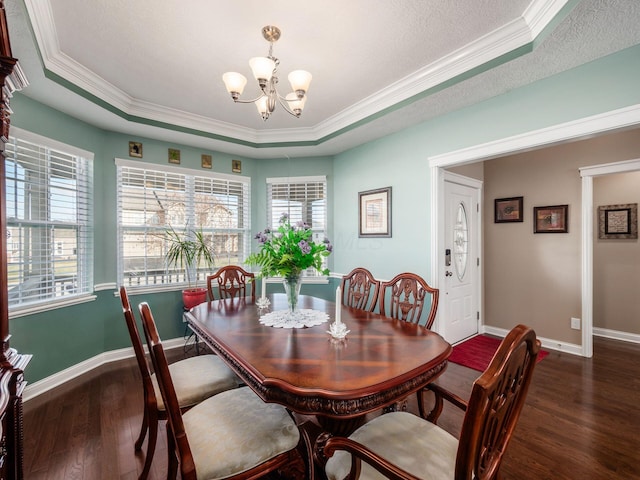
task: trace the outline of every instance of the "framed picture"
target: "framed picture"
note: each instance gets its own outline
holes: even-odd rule
[[[558,205],[554,206],[534,207],[534,233],[568,233],[568,205]]]
[[[387,187],[379,189],[359,192],[359,237],[391,237],[391,187]]]
[[[241,161],[239,160],[232,160],[232,172],[236,173],[240,173],[242,172]]]
[[[143,150],[142,143],[138,142],[131,142],[130,140],[129,145],[129,156],[132,157],[138,158],[142,158],[143,154]]]
[[[523,196],[518,197],[513,197],[509,198],[495,199],[494,204],[494,223],[500,223],[523,222]]]
[[[600,206],[598,208],[598,239],[638,239],[637,203],[631,204],[623,204]]]
[[[174,164],[180,164],[180,150],[168,148],[168,162]]]
[[[212,169],[212,155],[201,154],[201,164],[202,168],[211,169]]]

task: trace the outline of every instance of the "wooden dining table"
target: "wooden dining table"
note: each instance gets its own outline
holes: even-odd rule
[[[433,381],[444,371],[452,347],[439,335],[421,326],[340,305],[341,319],[350,331],[344,340],[334,340],[327,331],[336,314],[336,303],[305,295],[299,297],[299,308],[326,312],[329,318],[327,323],[311,327],[286,329],[266,326],[259,322],[260,316],[267,312],[287,309],[285,294],[268,295],[271,303],[269,309],[259,309],[250,297],[219,300],[202,303],[185,314],[190,329],[236,372],[238,376],[266,402],[278,403],[299,414],[314,416],[323,431],[323,440],[332,435],[349,435],[362,423],[366,414],[394,404]],[[320,455],[322,439],[317,439],[315,454]]]

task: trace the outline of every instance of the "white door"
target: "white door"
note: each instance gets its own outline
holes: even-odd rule
[[[480,268],[479,249],[480,241],[480,208],[479,204],[480,192],[480,182],[455,175],[446,175],[445,179],[444,250],[440,256],[443,275],[441,282],[441,297],[442,307],[440,319],[445,339],[452,344],[478,333],[479,324]]]

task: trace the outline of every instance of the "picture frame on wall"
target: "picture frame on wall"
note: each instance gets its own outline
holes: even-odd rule
[[[534,233],[568,233],[568,205],[557,205],[553,206],[546,206],[534,207]]]
[[[242,171],[242,164],[240,160],[232,160],[232,172],[235,173],[241,173]]]
[[[391,237],[391,197],[392,187],[386,187],[378,189],[365,191],[358,193],[359,205],[359,237]]]
[[[638,234],[637,203],[631,204],[622,204],[598,206],[598,239],[638,239]]]
[[[515,197],[495,199],[494,204],[494,223],[502,223],[523,222],[523,196]]]
[[[211,169],[212,169],[212,155],[202,154],[201,157],[201,164],[202,168]]]
[[[142,158],[143,156],[143,148],[142,144],[143,143],[130,141],[129,144],[129,156],[131,157],[138,158]]]
[[[169,148],[168,151],[168,162],[172,164],[180,164],[180,150],[176,149]]]

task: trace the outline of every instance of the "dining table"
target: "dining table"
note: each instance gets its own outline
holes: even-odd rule
[[[394,405],[433,381],[445,370],[452,347],[438,334],[420,325],[353,308],[308,295],[300,295],[297,308],[326,313],[327,322],[304,328],[277,328],[260,323],[260,318],[270,313],[288,309],[286,295],[277,293],[266,296],[270,302],[269,308],[259,308],[251,297],[214,300],[197,305],[185,314],[186,321],[196,335],[230,366],[244,383],[266,402],[276,402],[296,413],[315,417],[322,433],[315,439],[314,456],[316,461],[323,462],[322,448],[328,437],[334,435],[347,436],[363,423],[366,414]],[[337,315],[350,332],[342,339],[335,339],[327,331]]]

